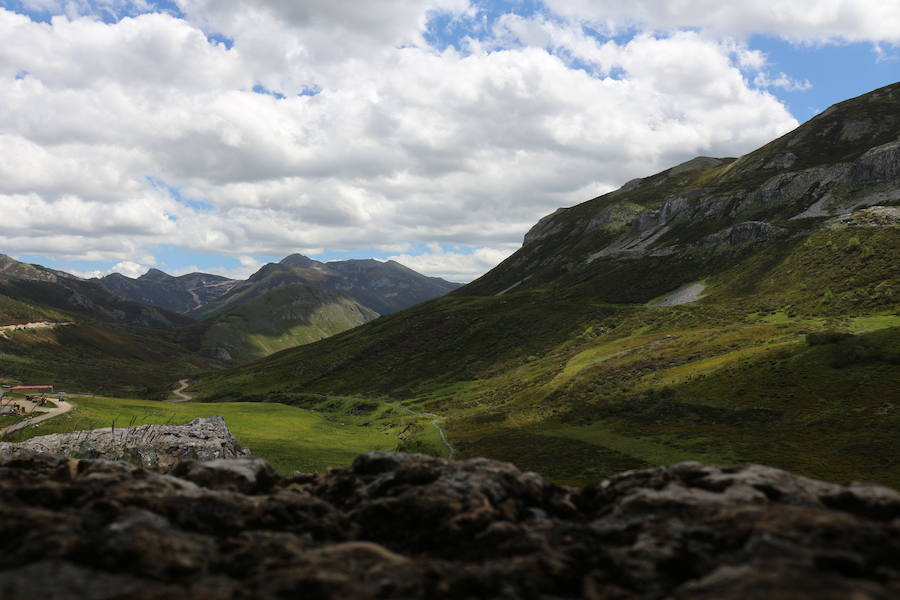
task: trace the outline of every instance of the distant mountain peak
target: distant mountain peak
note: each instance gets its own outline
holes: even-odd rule
[[[320,262],[298,253],[296,253],[288,256],[281,260],[279,264],[300,268],[309,268],[320,264]]]
[[[174,279],[174,277],[158,269],[154,268],[150,268],[145,274],[138,277],[139,280],[162,281],[160,280]]]

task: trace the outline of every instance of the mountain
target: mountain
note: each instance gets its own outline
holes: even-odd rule
[[[380,314],[390,314],[455,290],[462,285],[438,278],[424,276],[394,261],[381,262],[373,259],[338,261],[323,263],[298,254],[293,254],[276,263],[269,263],[246,280],[242,281],[205,273],[193,273],[176,277],[157,269],[152,269],[136,279],[115,273],[96,280],[104,288],[121,298],[162,308],[202,319],[225,312],[248,300],[281,286],[299,284],[315,286],[338,293]]]
[[[394,261],[354,260],[323,263],[295,253],[276,263],[267,264],[244,282],[210,274],[196,273],[175,277],[155,268],[135,279],[115,273],[96,280],[108,291],[122,298],[175,311],[205,321],[197,329],[200,338],[199,347],[203,355],[225,361],[246,362],[292,346],[313,342],[372,320],[382,314],[388,314],[444,294],[461,286],[438,278],[426,277]]]
[[[190,318],[167,311],[118,298],[96,283],[44,267],[22,263],[0,254],[0,384],[48,383],[70,392],[116,393],[130,396],[153,397],[165,396],[174,381],[203,369],[209,369],[214,363],[191,350],[195,333],[183,327],[194,322]]]
[[[393,260],[383,262],[372,259],[337,261],[319,263],[301,255],[295,254],[284,258],[280,264],[289,266],[311,268],[323,274],[321,284],[355,299],[383,315],[387,315],[442,295],[461,287],[461,284],[446,281],[440,278],[425,276]]]
[[[116,273],[111,274],[99,279],[100,285],[119,297],[146,304],[156,306],[184,314],[201,307],[225,295],[239,281],[220,276],[203,273],[192,273],[176,277],[157,269],[150,269],[147,273],[135,279]]]
[[[192,319],[167,310],[120,298],[93,280],[85,280],[63,272],[36,265],[22,263],[0,253],[0,294],[17,301],[75,313],[81,316],[107,322],[161,328],[191,324]]]
[[[424,276],[394,261],[382,262],[373,259],[338,261],[323,263],[298,254],[293,254],[276,263],[267,264],[245,281],[238,283],[229,289],[227,293],[196,310],[190,314],[203,318],[218,314],[268,291],[287,285],[301,284],[314,286],[340,294],[382,315],[389,314],[445,294],[460,287],[460,284],[448,282],[442,279]]]
[[[896,110],[900,86],[896,84],[834,106],[792,132],[739,159],[699,157],[658,174],[626,183],[622,189],[545,217],[526,234],[523,248],[495,269],[465,289],[468,294],[489,295],[530,288],[551,281],[575,284],[591,279],[600,298],[613,302],[641,302],[702,274],[721,270],[723,255],[731,255],[733,263],[745,248],[774,243],[815,227],[821,220],[867,206],[896,203],[900,198],[896,180],[900,171],[900,114]]]
[[[522,248],[485,276],[449,294],[310,345],[281,352],[256,363],[203,378],[196,387],[206,400],[251,399],[301,402],[310,393],[352,395],[402,403],[405,409],[438,414],[459,455],[498,457],[565,483],[580,483],[624,469],[691,460],[729,464],[760,462],[832,480],[867,479],[900,486],[900,459],[895,451],[900,421],[900,207],[900,83],[836,105],[782,137],[739,159],[700,157],[657,174],[625,184],[621,189],[543,218],[526,236]],[[438,441],[424,451],[442,452]]]

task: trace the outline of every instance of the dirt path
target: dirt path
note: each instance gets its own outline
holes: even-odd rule
[[[41,413],[36,416],[17,423],[0,430],[0,437],[14,433],[28,427],[50,419],[65,413],[69,411],[73,408],[72,404],[64,400],[55,400],[57,407]]]
[[[433,413],[419,412],[404,406],[400,406],[398,407],[414,415],[419,416],[433,417],[431,424],[437,429],[443,443],[448,450],[448,459],[453,459],[456,453],[456,450],[450,442],[444,430],[440,424],[442,417]]]
[[[182,379],[178,381],[179,387],[172,392],[179,398],[170,400],[168,401],[173,402],[185,402],[193,400],[193,396],[183,391],[188,387],[189,383],[189,379]]]
[[[73,325],[75,323],[69,322],[37,322],[7,325],[0,325],[0,331],[24,330],[27,329],[38,329],[51,328],[59,326]]]

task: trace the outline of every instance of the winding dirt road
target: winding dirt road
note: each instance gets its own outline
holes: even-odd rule
[[[14,424],[0,430],[0,437],[14,433],[28,427],[50,419],[65,413],[69,411],[73,408],[72,404],[64,400],[53,400],[58,406],[42,413],[36,413],[36,416]]]
[[[179,387],[172,392],[179,398],[168,400],[171,402],[185,402],[193,400],[193,396],[182,391],[188,387],[189,383],[189,379],[182,379],[178,381]]]

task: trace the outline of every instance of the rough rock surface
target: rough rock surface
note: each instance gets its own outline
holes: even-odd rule
[[[129,428],[109,428],[35,437],[19,443],[0,443],[0,456],[12,456],[29,452],[39,452],[88,458],[124,459],[137,463],[144,467],[167,471],[183,460],[207,461],[245,456],[249,453],[230,432],[223,418],[218,416],[198,418],[185,425],[147,425]]]
[[[597,599],[687,598],[825,598],[884,599],[900,597],[900,493],[876,485],[832,485],[763,466],[723,468],[686,463],[674,467],[624,473],[580,490],[559,487],[505,463],[479,459],[454,462],[422,456],[375,452],[359,456],[350,468],[283,480],[263,460],[247,459],[181,463],[169,476],[116,461],[66,459],[44,454],[24,454],[0,459],[0,596],[6,600],[30,599],[195,598],[589,598]]]

